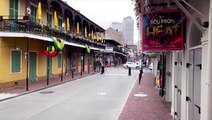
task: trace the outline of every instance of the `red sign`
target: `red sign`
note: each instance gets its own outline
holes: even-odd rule
[[[180,11],[155,11],[153,12],[145,13],[143,16],[143,27],[142,33],[143,31],[142,40],[143,41],[142,43],[143,51],[164,50],[182,50],[183,48],[183,13]]]

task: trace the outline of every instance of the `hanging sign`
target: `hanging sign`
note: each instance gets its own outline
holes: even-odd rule
[[[150,51],[159,50],[182,50],[183,48],[183,12],[178,10],[179,11],[175,11],[171,10],[173,11],[157,11],[146,13],[143,16],[142,39],[142,45],[143,51],[147,51],[152,50]]]

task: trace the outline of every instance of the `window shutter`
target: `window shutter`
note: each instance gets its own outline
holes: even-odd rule
[[[21,52],[19,51],[12,51],[12,73],[20,72],[21,70]]]

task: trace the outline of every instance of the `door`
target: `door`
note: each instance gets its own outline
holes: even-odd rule
[[[189,68],[189,72],[188,95],[188,101],[187,99],[188,105],[188,120],[200,120],[201,108],[200,108],[201,90],[201,67],[202,57],[201,52],[202,54],[202,49],[194,49],[189,52],[190,55],[188,56],[190,57],[189,60],[190,67]]]
[[[181,93],[182,93],[181,89],[181,85],[182,71],[182,53],[178,52],[180,53],[176,53],[175,56],[176,56],[175,59],[175,78],[174,76],[175,80],[175,87],[174,92],[175,90],[174,94],[175,92],[175,118],[176,120],[180,120],[181,118]]]
[[[30,52],[29,55],[29,59],[30,57],[29,62],[29,78],[30,82],[33,82],[31,83],[36,82],[37,78],[37,56],[36,52]]]
[[[201,65],[202,59],[201,59],[202,57],[201,52],[202,54],[202,49],[197,49],[195,50],[194,51],[194,66],[195,64],[194,69],[194,94],[195,92],[194,97],[194,120],[200,120],[200,116],[201,110],[200,106],[201,92]]]
[[[189,78],[187,84],[187,104],[188,110],[187,108],[188,114],[188,120],[193,120],[193,104],[191,100],[193,100],[193,92],[194,94],[193,89],[194,91],[193,86],[194,83],[193,82],[194,77],[193,79],[194,72],[193,74],[194,70],[193,72],[194,66],[194,61],[193,63],[194,59],[193,61],[194,55],[193,50],[192,50],[190,51],[189,52],[189,62],[188,64],[189,70],[188,74],[189,72]]]
[[[48,57],[47,60],[47,74],[48,78],[52,78],[52,57]]]

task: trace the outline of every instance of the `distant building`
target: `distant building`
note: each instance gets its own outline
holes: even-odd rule
[[[125,63],[127,60],[127,53],[125,51],[124,45],[125,45],[124,41],[124,37],[122,33],[116,30],[115,30],[111,27],[109,27],[105,32],[105,44],[106,44],[104,60],[105,61],[105,65],[108,67],[119,65]]]
[[[115,30],[121,32],[123,32],[123,28],[122,23],[116,22],[112,22],[112,26],[111,27]]]
[[[127,49],[128,57],[128,61],[133,61],[137,60],[137,46],[135,45],[127,45],[128,51]]]
[[[125,37],[125,43],[129,45],[133,45],[134,31],[134,19],[133,21],[132,17],[128,16],[130,17],[125,17],[122,23],[123,25],[123,33]]]
[[[125,41],[125,44],[129,45],[133,45],[134,31],[134,19],[133,21],[132,17],[129,16],[124,18],[122,23],[117,22],[113,22],[111,26],[113,29],[122,33],[123,33]]]
[[[105,32],[105,39],[110,39],[114,40],[119,43],[123,45],[124,46],[125,45],[124,36],[122,33],[117,31],[111,27],[109,27]]]

